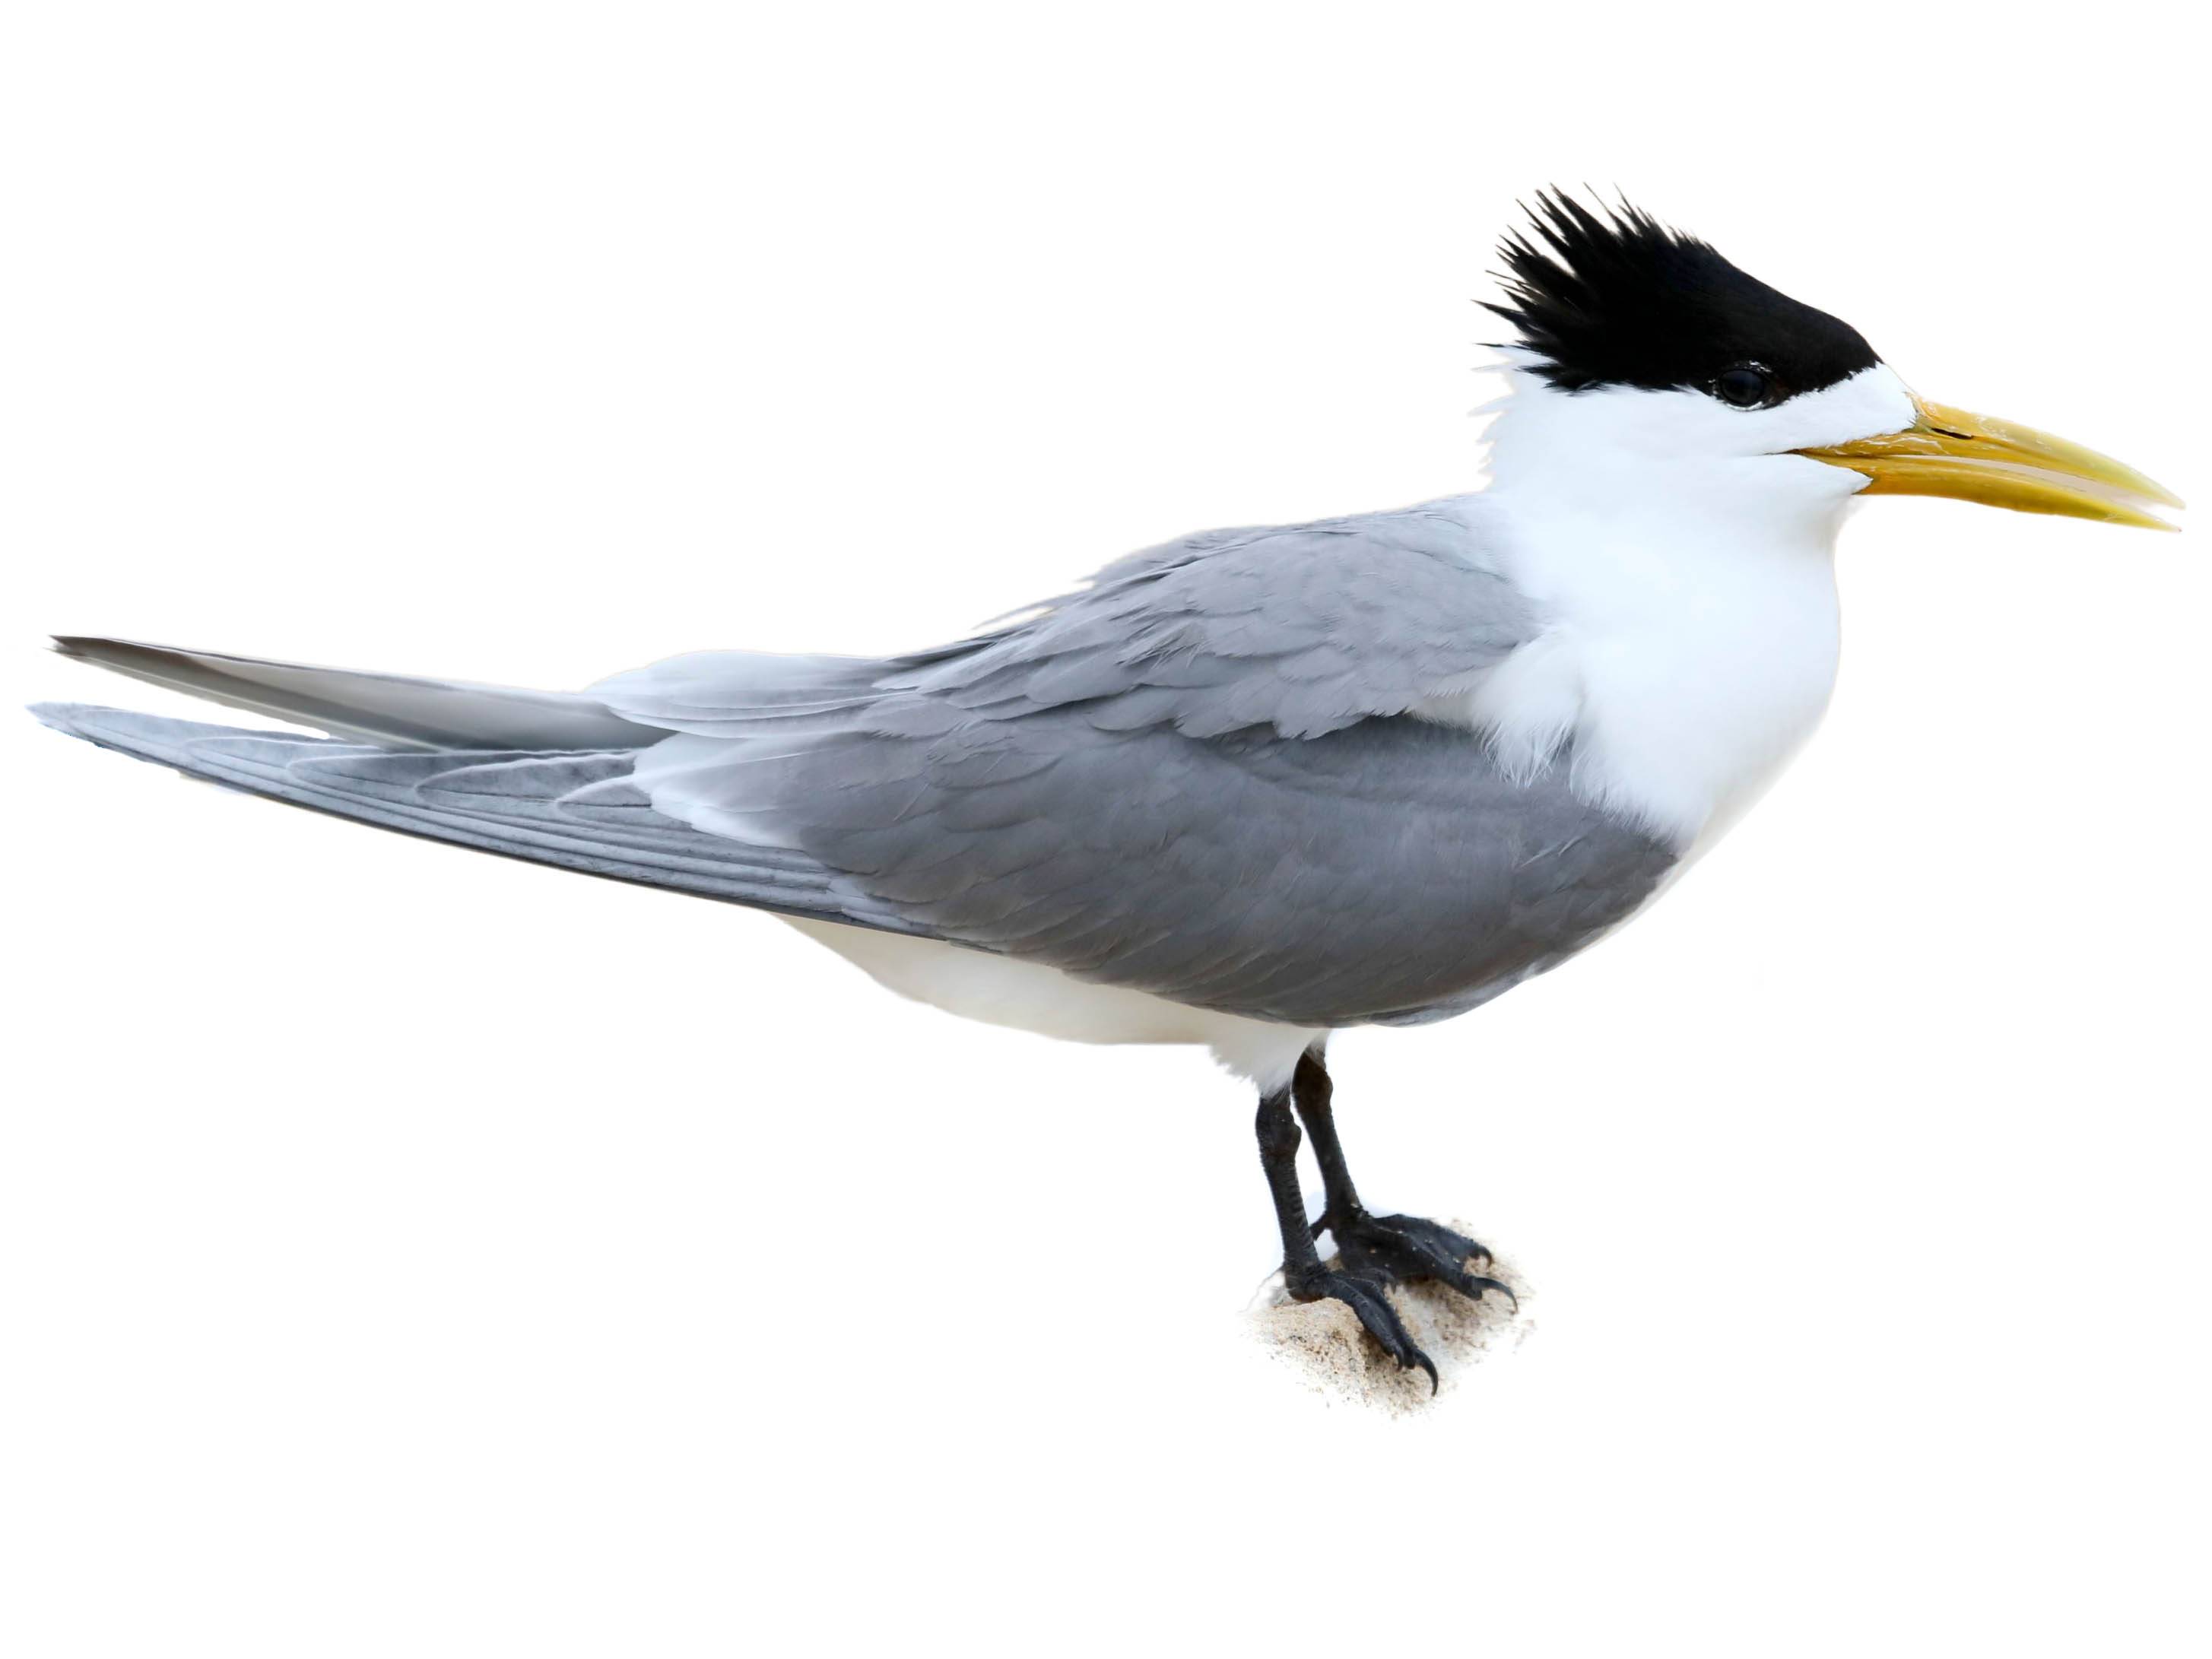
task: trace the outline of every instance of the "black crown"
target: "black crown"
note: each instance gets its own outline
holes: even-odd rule
[[[1555,189],[1539,194],[1528,230],[1510,232],[1501,245],[1506,303],[1485,307],[1516,326],[1521,344],[1540,359],[1534,372],[1570,392],[1605,386],[1705,390],[1731,368],[1753,363],[1766,371],[1780,398],[1833,384],[1880,361],[1864,338],[1846,323],[1775,290],[1737,268],[1709,244],[1668,228],[1626,201],[1601,214]]]

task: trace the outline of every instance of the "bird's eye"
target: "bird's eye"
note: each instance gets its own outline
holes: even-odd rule
[[[1720,399],[1735,407],[1747,409],[1760,406],[1771,399],[1774,387],[1771,374],[1758,364],[1741,364],[1726,370],[1713,381],[1711,390]]]

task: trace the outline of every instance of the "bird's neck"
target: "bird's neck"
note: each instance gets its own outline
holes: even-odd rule
[[[1544,627],[1476,693],[1475,718],[1494,732],[1501,755],[1531,758],[1571,736],[1575,787],[1589,798],[1694,851],[1709,845],[1753,802],[1816,726],[1827,704],[1838,669],[1839,620],[1832,552],[1844,501],[1761,486],[1759,461],[1654,460],[1613,451],[1575,456],[1514,422],[1524,410],[1510,408],[1493,435],[1493,483],[1488,493],[1508,573],[1535,605]]]

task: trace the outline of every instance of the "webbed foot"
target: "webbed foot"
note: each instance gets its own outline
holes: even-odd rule
[[[1401,1369],[1420,1368],[1428,1374],[1433,1395],[1438,1386],[1438,1372],[1433,1361],[1412,1339],[1380,1282],[1356,1273],[1316,1267],[1300,1270],[1285,1269],[1285,1290],[1293,1300],[1304,1303],[1326,1298],[1337,1299],[1351,1308],[1365,1330]]]
[[[1333,1234],[1345,1270],[1378,1285],[1419,1279],[1435,1279],[1476,1301],[1490,1290],[1503,1293],[1517,1309],[1517,1298],[1503,1281],[1468,1271],[1468,1263],[1477,1259],[1487,1266],[1491,1254],[1474,1240],[1431,1220],[1404,1215],[1373,1216],[1360,1209],[1346,1217],[1329,1211],[1311,1225],[1315,1237],[1325,1230]]]

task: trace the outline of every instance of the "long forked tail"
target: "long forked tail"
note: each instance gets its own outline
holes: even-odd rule
[[[66,636],[54,641],[62,653],[125,675],[222,704],[398,749],[447,748],[570,750],[641,746],[668,735],[665,730],[628,721],[588,695],[522,690],[286,663],[94,637]]]
[[[659,813],[631,780],[636,747],[558,750],[477,747],[423,750],[240,729],[86,705],[46,703],[30,711],[48,726],[110,749],[235,788],[397,830],[599,876],[664,887],[782,913],[900,932],[914,929],[804,854],[709,835]]]

